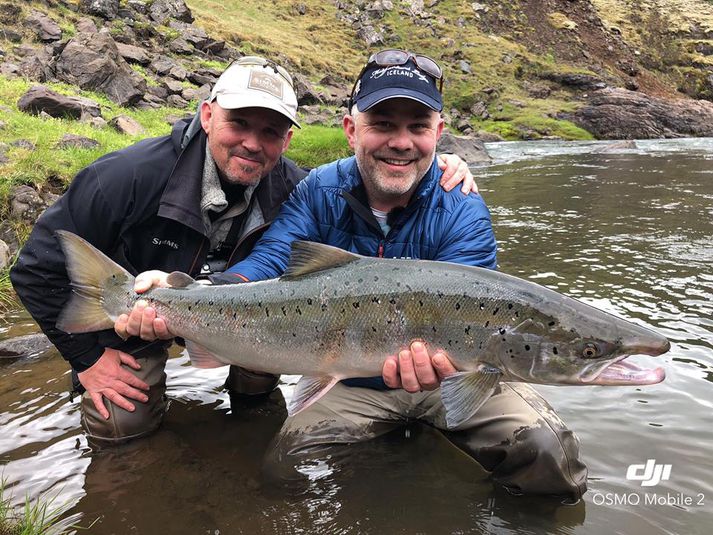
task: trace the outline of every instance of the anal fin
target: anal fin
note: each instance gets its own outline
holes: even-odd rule
[[[287,413],[291,416],[307,408],[328,392],[338,381],[338,379],[330,376],[321,376],[317,377],[311,376],[303,376],[297,383],[292,399],[289,404]]]

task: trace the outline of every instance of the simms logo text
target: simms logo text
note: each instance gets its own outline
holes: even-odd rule
[[[152,237],[152,244],[158,246],[164,245],[172,248],[178,251],[179,247],[177,243],[171,240],[154,237],[153,239]]]
[[[641,481],[641,486],[646,487],[652,487],[657,485],[662,481],[669,480],[672,466],[671,464],[656,464],[655,459],[648,459],[645,464],[633,464],[628,467],[626,475],[626,480]]]

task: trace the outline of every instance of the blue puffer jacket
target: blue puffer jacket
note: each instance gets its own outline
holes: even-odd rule
[[[496,265],[496,245],[489,212],[481,196],[471,194],[466,196],[457,188],[448,193],[439,186],[440,172],[435,160],[407,206],[399,213],[390,217],[390,232],[385,235],[370,209],[355,158],[350,157],[317,168],[298,184],[272,224],[246,259],[234,265],[221,276],[222,281],[241,279],[253,281],[277,277],[283,273],[288,263],[291,243],[295,240],[309,240],[334,246],[363,255],[393,258],[412,258],[445,261],[494,269]],[[386,387],[379,377],[377,381],[352,380],[348,383],[354,386]]]

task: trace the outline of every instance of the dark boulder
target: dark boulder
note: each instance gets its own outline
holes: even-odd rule
[[[122,106],[131,105],[141,99],[146,90],[146,83],[141,76],[131,70],[125,60],[121,57],[116,44],[109,34],[101,32],[92,34],[79,34],[69,41],[57,61],[56,68],[57,77],[68,83],[78,85],[83,89],[102,91],[113,101]]]
[[[55,148],[60,149],[74,148],[91,149],[96,148],[100,146],[99,142],[93,139],[78,135],[70,134],[65,134],[55,146]]]
[[[561,114],[560,118],[568,119],[590,132],[599,139],[643,139],[689,137],[713,137],[713,103],[703,100],[690,100],[684,99],[676,100],[653,98],[641,93],[618,88],[608,88],[593,93],[585,106],[570,114]]]
[[[190,10],[183,0],[154,0],[150,5],[148,14],[150,18],[159,24],[164,24],[169,19],[173,19],[189,23],[193,22],[194,19]]]
[[[89,99],[83,97],[69,96],[61,95],[44,86],[35,86],[26,92],[18,101],[18,107],[21,111],[37,115],[44,112],[53,117],[62,118],[68,117],[78,119],[84,116],[101,116],[101,110],[99,104]]]
[[[437,149],[438,153],[452,153],[457,154],[470,165],[489,163],[491,162],[491,158],[488,154],[482,141],[472,137],[458,136],[445,132],[440,138]]]
[[[37,10],[32,10],[25,20],[26,24],[34,31],[40,41],[46,42],[57,41],[61,39],[62,32],[58,24],[47,15]]]
[[[81,0],[80,5],[80,10],[85,13],[101,17],[108,20],[112,20],[116,18],[119,10],[119,0]]]

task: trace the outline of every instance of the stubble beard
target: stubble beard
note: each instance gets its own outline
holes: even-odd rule
[[[382,167],[381,161],[377,157],[357,154],[357,165],[367,189],[368,193],[379,201],[386,202],[399,199],[414,190],[430,167],[435,151],[430,158],[410,158],[415,160],[415,164],[411,164],[403,172],[388,171]],[[403,159],[405,155],[397,155]]]

